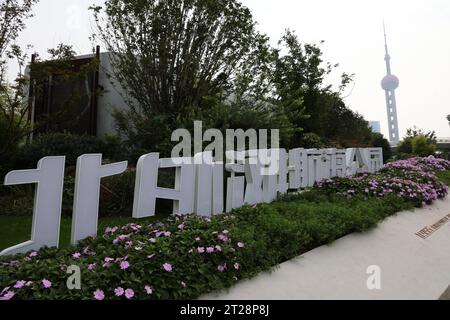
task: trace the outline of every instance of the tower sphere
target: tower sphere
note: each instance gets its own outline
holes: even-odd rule
[[[399,79],[394,75],[387,75],[382,79],[381,84],[382,88],[385,90],[393,90],[399,87]]]

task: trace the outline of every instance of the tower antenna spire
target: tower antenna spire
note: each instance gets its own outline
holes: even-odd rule
[[[390,57],[388,51],[386,31],[384,19],[383,20],[383,27],[385,46],[385,59],[387,75],[383,79],[381,83],[382,87],[385,92],[386,104],[388,118],[389,138],[392,145],[398,144],[399,140],[399,135],[397,115],[396,99],[395,94],[395,89],[397,89],[399,84],[399,80],[395,75],[391,74]]]

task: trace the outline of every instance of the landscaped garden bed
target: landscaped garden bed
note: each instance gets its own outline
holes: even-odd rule
[[[252,277],[264,270],[268,270],[282,262],[350,233],[367,230],[388,216],[400,211],[429,204],[434,200],[446,196],[449,187],[436,177],[448,177],[450,162],[432,158],[415,158],[387,164],[380,172],[322,181],[311,190],[296,194],[286,195],[274,203],[242,207],[228,214],[204,218],[196,216],[173,216],[157,222],[137,223],[106,227],[97,237],[83,240],[76,247],[54,248],[45,248],[35,252],[0,258],[0,299],[191,299],[211,291],[230,287],[239,280]],[[66,284],[68,277],[67,268],[72,265],[79,266],[81,271],[81,290],[69,290]]]

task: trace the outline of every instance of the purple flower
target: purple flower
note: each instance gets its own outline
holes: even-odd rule
[[[29,256],[30,257],[35,257],[39,254],[35,251],[34,251],[30,253]]]
[[[72,257],[75,259],[79,259],[81,255],[79,252],[75,252],[77,253],[72,254]]]
[[[105,234],[111,234],[115,233],[118,229],[118,227],[112,227],[114,228],[108,227],[107,227],[105,231]]]
[[[221,272],[223,272],[226,268],[226,263],[218,265],[217,269]]]
[[[144,288],[147,294],[147,295],[151,295],[153,292],[153,288],[151,286],[147,285],[144,287]]]
[[[96,263],[91,263],[93,264],[89,264],[87,269],[90,271],[93,271],[96,265]]]
[[[13,291],[7,291],[6,294],[1,297],[0,296],[0,300],[10,300],[15,296],[15,292]]]
[[[129,268],[130,266],[129,262],[125,261],[122,261],[120,264],[120,268],[123,270],[125,270]]]
[[[45,287],[43,288],[50,288],[52,285],[52,283],[48,280],[44,278],[41,282],[43,283],[41,284]]]
[[[26,281],[20,280],[19,282],[18,280],[14,286],[14,288],[19,289],[24,287],[26,283]]]
[[[130,299],[134,297],[134,291],[131,289],[129,288],[125,290],[125,297],[128,299]]]
[[[228,241],[228,236],[225,234],[219,234],[218,237],[218,239],[225,242],[226,241]]]
[[[198,247],[197,250],[198,253],[204,253],[205,252],[205,248],[203,247]]]
[[[172,270],[172,265],[168,263],[164,263],[163,266],[164,270],[168,272],[171,272]]]
[[[103,291],[99,289],[97,289],[94,293],[94,298],[97,300],[103,300],[105,297],[105,295]]]
[[[114,289],[115,296],[119,297],[123,295],[124,293],[124,289],[122,287],[118,287]]]
[[[104,260],[106,263],[110,263],[110,262],[114,261],[114,258],[106,257],[105,256]]]
[[[171,236],[171,232],[170,231],[166,231],[165,233],[164,231],[164,236],[166,237],[170,237]]]
[[[185,226],[184,224],[180,224],[176,227],[180,230],[182,230],[186,227]]]
[[[237,245],[239,248],[244,248],[245,246],[246,245],[242,242],[238,242]]]
[[[214,247],[207,247],[206,250],[207,253],[213,253],[214,251]]]

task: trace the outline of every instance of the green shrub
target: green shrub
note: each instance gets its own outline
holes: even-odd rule
[[[85,135],[81,136],[72,134],[62,133],[51,133],[40,135],[33,139],[32,143],[27,144],[20,148],[17,154],[15,162],[15,167],[19,169],[36,167],[38,161],[45,156],[55,156],[62,155],[66,156],[66,166],[74,166],[78,157],[83,154],[94,153],[102,153],[104,159],[115,160],[119,158],[119,154],[120,146],[119,142],[116,138],[109,136],[103,138],[99,138]]]

